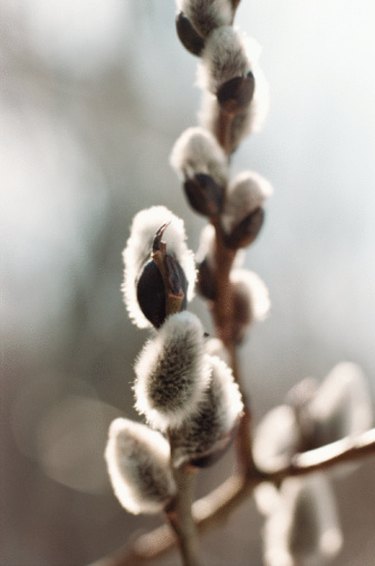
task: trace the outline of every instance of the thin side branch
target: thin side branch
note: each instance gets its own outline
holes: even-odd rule
[[[251,494],[255,487],[264,481],[268,481],[277,484],[285,478],[293,476],[300,476],[319,471],[327,470],[337,464],[359,460],[367,456],[375,456],[375,427],[366,432],[353,438],[346,438],[313,450],[295,455],[288,466],[270,473],[255,471],[253,475],[233,475],[216,489],[206,496],[196,501],[193,506],[193,515],[198,532],[203,533],[214,525],[224,520],[233,511]],[[176,539],[171,529],[166,526],[162,526],[147,534],[143,535],[136,539],[131,548],[121,549],[111,556],[101,559],[90,566],[134,566],[162,556],[176,545]]]

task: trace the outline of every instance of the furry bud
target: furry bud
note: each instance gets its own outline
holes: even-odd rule
[[[168,317],[156,336],[145,345],[135,365],[136,379],[134,387],[136,398],[136,407],[140,414],[144,414],[150,425],[162,431],[179,426],[188,416],[196,411],[199,402],[208,386],[210,377],[210,369],[204,355],[204,346],[203,341],[204,333],[202,325],[198,318],[193,314],[185,311]]]
[[[254,80],[254,91],[251,97],[251,77],[246,81],[242,82],[246,75],[242,77],[235,77],[218,87],[216,92],[210,92],[206,90],[208,82],[207,77],[207,69],[202,66],[198,77],[202,87],[204,88],[202,106],[199,116],[199,120],[201,125],[218,137],[220,132],[222,111],[227,109],[234,113],[229,127],[227,143],[230,153],[234,152],[244,137],[252,133],[260,131],[268,112],[269,104],[269,88],[263,72],[257,61],[257,54],[261,50],[253,39],[248,51],[251,55],[251,70],[247,71],[247,76],[250,72]],[[239,87],[239,91],[233,88]]]
[[[212,178],[216,185],[224,189],[227,183],[228,169],[227,160],[224,152],[213,135],[209,132],[199,127],[191,127],[184,131],[175,143],[171,154],[170,161],[173,168],[186,179],[192,179],[200,174],[204,174]]]
[[[204,46],[204,40],[197,32],[193,26],[190,21],[182,11],[176,16],[176,28],[177,34],[181,42],[186,49],[191,53],[195,55],[199,56],[203,50]]]
[[[202,53],[202,63],[199,69],[199,77],[202,87],[208,89],[211,93],[216,95],[219,91],[220,87],[232,79],[240,77],[245,78],[251,70],[251,65],[244,40],[239,33],[230,26],[223,26],[214,30],[206,40],[205,47]]]
[[[211,33],[216,28],[223,26],[230,25],[233,18],[233,8],[230,0],[177,0],[178,9],[182,10],[200,36],[205,37]]]
[[[264,211],[262,207],[265,201],[272,193],[272,188],[269,182],[263,177],[257,173],[248,171],[240,174],[234,179],[229,188],[224,212],[222,218],[224,228],[227,233],[226,240],[226,245],[232,249],[249,246],[257,237],[263,225],[264,219]]]
[[[300,434],[294,410],[290,407],[286,405],[280,405],[269,411],[263,418],[255,430],[253,445],[253,453],[254,459],[258,467],[267,472],[272,472],[280,468],[286,467],[289,463],[292,457],[298,450],[300,443]]]
[[[314,423],[314,447],[320,446],[348,436],[356,435],[369,429],[373,424],[373,414],[371,397],[368,385],[360,367],[352,363],[343,362],[336,365],[320,385],[313,398],[306,408],[309,417]]]
[[[176,492],[176,488],[169,465],[170,453],[170,448],[168,443],[162,435],[146,426],[126,419],[118,418],[112,422],[109,431],[109,436],[105,452],[105,457],[112,486],[116,496],[123,507],[132,514],[147,513],[156,513],[163,510],[165,506]]]
[[[270,184],[264,177],[254,172],[246,171],[236,176],[229,186],[225,206],[223,213],[223,224],[225,231],[229,234],[245,219],[250,217],[256,211],[262,207],[266,199],[270,197],[272,193],[272,188]]]
[[[186,300],[191,300],[194,294],[194,286],[196,274],[193,254],[187,247],[185,242],[186,238],[183,221],[177,217],[164,206],[155,206],[148,209],[143,210],[136,214],[132,223],[130,236],[123,254],[125,268],[122,289],[126,306],[131,320],[140,328],[150,327],[151,323],[147,316],[152,316],[151,320],[160,321],[165,319],[160,311],[162,307],[162,295],[164,291],[161,286],[161,280],[154,267],[148,266],[152,250],[155,235],[162,225],[167,224],[163,237],[166,243],[167,251],[173,257],[178,265],[177,270],[182,269],[181,281],[186,278]],[[153,298],[151,290],[156,294]],[[138,301],[138,297],[141,301],[142,307]],[[149,297],[147,292],[148,287]]]
[[[343,539],[338,519],[334,497],[329,482],[323,474],[316,473],[302,478],[291,478],[284,480],[281,487],[279,500],[266,522],[264,530],[264,556],[266,566],[292,566],[297,563],[322,564],[336,556],[341,548]]]
[[[270,308],[270,301],[268,291],[264,283],[256,273],[245,269],[233,269],[230,275],[230,279],[233,285],[233,306],[235,326],[233,339],[238,343],[242,342],[250,325],[257,321],[261,321],[265,319],[269,312]]]
[[[183,422],[182,426],[172,431],[170,439],[172,448],[173,461],[175,466],[188,462],[198,467],[204,467],[216,461],[226,449],[233,438],[235,431],[243,410],[243,405],[238,386],[234,381],[231,369],[219,357],[206,355],[211,371],[211,379],[209,387],[199,404],[197,412],[189,418]]]

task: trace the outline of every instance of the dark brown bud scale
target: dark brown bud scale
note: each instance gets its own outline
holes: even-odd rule
[[[236,77],[224,83],[219,89],[217,93],[217,99],[222,109],[226,112],[232,114],[236,114],[245,110],[250,104],[254,95],[255,85],[255,81],[254,76],[251,71],[250,71],[246,77]]]
[[[231,249],[236,249],[248,246],[254,242],[258,235],[264,223],[265,213],[263,208],[259,207],[250,213],[234,227],[230,233],[225,236],[225,245]]]
[[[197,212],[205,216],[211,217],[220,214],[223,208],[225,192],[224,187],[217,184],[211,176],[203,173],[198,173],[192,178],[187,179],[184,184],[184,191],[191,207]]]
[[[233,317],[232,340],[238,345],[244,341],[249,327],[252,321],[253,317],[252,309],[249,297],[239,292],[234,287],[233,294],[233,304],[232,308],[233,312]]]
[[[204,40],[198,33],[193,26],[188,18],[181,11],[176,18],[176,28],[177,34],[180,40],[183,45],[190,53],[199,57],[204,47]]]
[[[137,283],[137,299],[143,314],[156,328],[160,328],[164,322],[166,317],[166,292],[164,282],[161,274],[155,262],[151,259],[144,266]],[[179,288],[183,288],[184,298],[181,305],[181,310],[186,309],[187,303],[186,295],[187,281],[185,274],[180,265],[173,256],[167,255],[168,266],[173,265],[173,275],[174,283],[177,287],[177,279]]]
[[[216,296],[216,287],[215,278],[212,270],[207,259],[204,259],[198,266],[197,290],[200,294],[200,295],[209,300],[215,300]]]

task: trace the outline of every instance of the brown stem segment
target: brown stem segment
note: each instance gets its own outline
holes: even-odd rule
[[[199,555],[199,549],[197,531],[193,516],[191,507],[193,498],[193,493],[195,474],[193,470],[186,467],[173,469],[174,478],[178,487],[176,497],[169,508],[166,512],[168,521],[176,535],[180,551],[184,566],[201,566]]]
[[[211,313],[213,318],[217,336],[221,339],[228,351],[230,358],[230,364],[232,368],[234,377],[240,388],[242,394],[244,405],[244,413],[240,423],[236,439],[237,455],[237,461],[240,473],[247,475],[252,473],[254,468],[251,446],[251,413],[249,404],[241,381],[237,348],[233,337],[235,322],[233,318],[233,291],[230,279],[230,273],[237,250],[232,250],[226,247],[224,243],[224,235],[219,219],[212,219],[216,231],[215,250],[215,277],[216,299],[211,306]]]
[[[220,108],[218,119],[217,130],[217,138],[219,143],[222,147],[224,151],[229,157],[233,150],[231,138],[231,131],[232,123],[234,118],[234,114],[227,112]]]
[[[353,438],[346,438],[313,450],[295,455],[288,466],[270,473],[262,472],[255,470],[253,476],[233,475],[211,493],[194,503],[193,508],[193,515],[198,532],[202,533],[223,520],[235,510],[253,491],[255,487],[264,481],[268,481],[278,485],[284,479],[291,476],[301,476],[318,471],[323,471],[341,463],[350,462],[369,456],[375,456],[375,428]],[[111,556],[101,559],[90,566],[136,566],[163,555],[175,546],[176,540],[171,530],[166,526],[162,526],[149,533],[138,537],[130,549],[121,549]]]

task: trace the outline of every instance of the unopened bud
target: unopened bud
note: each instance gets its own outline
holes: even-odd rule
[[[223,224],[225,231],[229,234],[235,230],[236,226],[264,205],[265,201],[272,195],[272,188],[269,182],[259,174],[252,171],[246,171],[236,176],[230,184],[228,188],[225,206],[223,213]]]
[[[169,465],[170,453],[170,448],[168,443],[162,435],[146,426],[126,419],[119,418],[113,421],[109,430],[109,436],[105,452],[105,457],[112,486],[116,496],[123,507],[132,514],[147,513],[156,513],[162,510],[176,492],[176,488]]]
[[[268,314],[270,309],[270,301],[267,288],[259,276],[254,272],[244,269],[233,269],[230,275],[230,279],[233,286],[233,318],[235,325],[233,329],[234,334],[233,337],[236,343],[241,343],[245,337],[249,327],[255,322],[264,320]]]
[[[198,127],[192,127],[184,131],[175,143],[170,158],[171,166],[186,180],[193,180],[198,176],[203,174],[202,182],[206,178],[211,176],[211,187],[207,187],[213,192],[213,182],[217,185],[214,192],[218,195],[222,195],[227,183],[228,169],[227,159],[224,152],[213,135],[205,129]],[[220,203],[223,196],[219,196]],[[219,199],[216,195],[215,200]]]
[[[252,69],[245,43],[242,36],[230,26],[223,26],[214,30],[206,40],[205,47],[202,53],[202,62],[199,69],[199,79],[202,86],[208,89],[211,93],[216,95],[224,84],[233,79],[238,78],[245,78]]]

